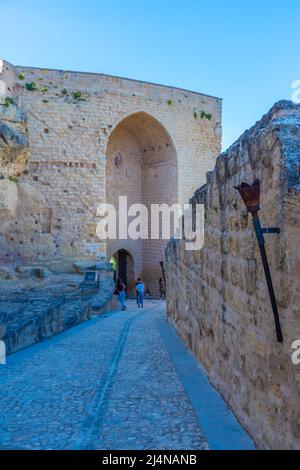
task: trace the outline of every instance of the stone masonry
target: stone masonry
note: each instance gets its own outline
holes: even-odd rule
[[[220,150],[221,134],[221,99],[180,89],[98,74],[14,66],[5,61],[0,62],[0,169],[1,203],[0,214],[1,226],[0,235],[1,263],[13,264],[42,265],[57,273],[71,270],[74,260],[93,260],[109,257],[121,249],[126,249],[133,259],[133,276],[142,275],[153,290],[161,274],[159,264],[167,241],[143,244],[140,240],[130,243],[125,240],[115,245],[99,240],[96,235],[97,207],[104,202],[114,203],[119,195],[127,195],[129,202],[160,203],[187,202],[191,193],[204,182],[206,172],[211,169]]]
[[[167,281],[167,305],[169,318],[178,332],[205,368],[212,382],[220,391],[241,422],[253,437],[259,448],[268,449],[300,449],[300,367],[292,364],[292,343],[300,338],[300,158],[300,107],[286,100],[276,104],[254,127],[247,131],[224,153],[218,156],[214,170],[207,174],[207,184],[194,193],[193,203],[205,203],[205,243],[201,251],[185,251],[184,241],[169,241],[166,255]],[[283,334],[283,345],[276,342],[273,316],[258,248],[252,222],[235,187],[243,181],[251,183],[257,178],[261,181],[261,205],[260,216],[263,227],[280,227],[282,233],[265,235],[266,247],[278,305]]]

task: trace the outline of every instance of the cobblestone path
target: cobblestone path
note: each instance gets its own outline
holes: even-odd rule
[[[201,369],[184,347],[166,321],[164,303],[159,301],[148,301],[144,309],[138,309],[133,301],[129,301],[127,312],[113,312],[91,320],[51,339],[9,356],[5,366],[0,366],[0,449],[197,449],[220,448],[253,448],[253,444],[237,422],[217,392],[211,387]]]

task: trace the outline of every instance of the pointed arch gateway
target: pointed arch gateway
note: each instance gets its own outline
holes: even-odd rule
[[[174,143],[170,135],[163,125],[156,118],[145,112],[137,112],[126,117],[116,125],[109,137],[106,154],[106,201],[118,208],[119,196],[128,196],[128,207],[133,204],[140,203],[145,204],[150,215],[151,204],[165,204],[171,205],[178,202],[178,176],[176,151]],[[129,251],[134,258],[135,276],[143,278],[146,286],[152,295],[158,295],[158,285],[161,272],[160,261],[164,260],[164,252],[167,242],[166,240],[149,240],[108,240],[107,245],[107,253],[115,253],[121,249]]]

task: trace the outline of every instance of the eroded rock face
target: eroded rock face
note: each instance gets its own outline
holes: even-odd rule
[[[26,168],[29,154],[29,148],[26,129],[26,120],[24,112],[14,103],[6,102],[9,104],[0,104],[0,176],[5,177],[16,178],[22,174]]]
[[[15,280],[16,278],[16,274],[14,269],[10,267],[4,266],[0,266],[0,280]]]
[[[102,271],[99,263],[100,277],[100,288],[91,292],[81,289],[80,284],[83,278],[75,274],[53,275],[43,267],[33,266],[19,267],[15,271],[11,268],[0,269],[0,278],[4,279],[0,283],[0,339],[4,339],[6,346],[6,353],[10,354],[18,350],[50,337],[89,319],[93,315],[98,315],[115,307],[116,300],[111,298],[114,285],[112,270],[108,271],[108,267],[104,263]],[[10,275],[17,276],[12,283]]]
[[[289,449],[299,449],[300,369],[291,362],[292,343],[300,337],[300,107],[286,100],[278,103],[252,128],[244,133],[237,142],[217,158],[215,169],[208,174],[206,187],[199,189],[192,199],[193,203],[206,203],[205,242],[203,250],[191,252],[185,251],[185,241],[173,241],[168,244],[166,268],[168,316],[179,333],[205,367],[211,380],[218,388],[240,420],[251,434],[260,448]],[[243,181],[251,183],[257,178],[261,181],[261,205],[260,216],[263,227],[281,227],[281,235],[265,235],[267,251],[278,305],[284,340],[282,345],[276,342],[273,316],[258,248],[251,220],[235,187]]]
[[[22,279],[26,279],[35,278],[43,279],[50,276],[51,274],[50,270],[44,267],[40,266],[18,266],[16,270],[17,276]]]

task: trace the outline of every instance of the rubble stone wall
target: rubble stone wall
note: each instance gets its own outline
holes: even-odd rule
[[[300,338],[300,107],[284,100],[278,103],[252,128],[244,133],[239,140],[224,153],[218,156],[214,170],[208,173],[206,186],[196,191],[192,203],[205,203],[205,244],[200,251],[185,251],[185,241],[171,241],[168,245],[166,255],[167,303],[169,319],[189,347],[204,366],[212,383],[217,387],[260,448],[300,449],[300,366],[292,363],[292,343]],[[270,265],[283,333],[283,344],[277,343],[274,328],[274,321],[259,251],[251,219],[235,187],[243,181],[251,183],[257,178],[261,181],[261,205],[260,216],[263,227],[279,227],[282,233],[265,235],[267,253]]]

